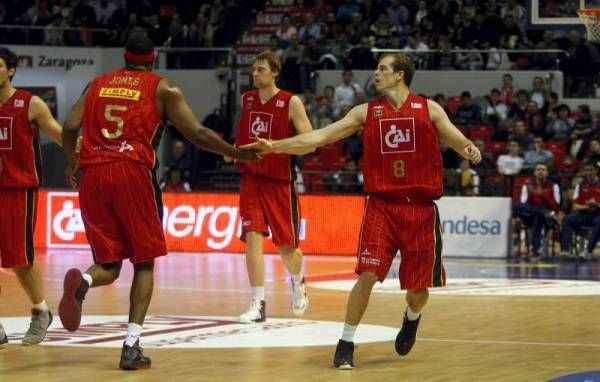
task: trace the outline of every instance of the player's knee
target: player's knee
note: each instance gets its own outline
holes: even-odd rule
[[[15,274],[19,275],[21,274],[25,274],[29,272],[33,269],[33,264],[25,264],[27,265],[17,266],[16,266],[12,268]]]
[[[362,272],[359,278],[359,282],[360,282],[365,285],[371,287],[379,280],[379,277],[373,272]]]
[[[279,252],[282,256],[291,256],[297,254],[295,253],[300,251],[296,248],[291,246],[284,245],[286,246],[281,246],[277,247]]]
[[[152,271],[154,267],[154,260],[150,260],[145,262],[139,263],[134,264],[134,271]]]
[[[112,276],[114,281],[116,279],[120,276],[120,272],[122,267],[122,262],[115,262],[113,263],[108,263],[99,265],[103,268],[104,271],[110,273]]]

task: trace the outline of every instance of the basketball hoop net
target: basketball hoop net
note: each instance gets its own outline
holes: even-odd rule
[[[589,41],[596,42],[600,42],[600,9],[578,9],[577,12],[580,19],[585,26],[587,31],[587,37]]]

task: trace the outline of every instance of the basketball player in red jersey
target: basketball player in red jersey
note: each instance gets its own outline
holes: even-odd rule
[[[34,264],[33,234],[36,220],[37,191],[41,181],[41,157],[39,128],[57,143],[61,144],[61,127],[53,117],[46,103],[40,98],[26,91],[13,87],[11,80],[15,74],[18,59],[15,53],[5,48],[0,48],[0,204],[1,208],[0,223],[0,259],[2,268],[12,268],[33,305],[31,324],[22,341],[25,346],[39,343],[45,338],[47,329],[52,321],[52,315],[47,306],[40,276]],[[0,324],[0,345],[8,342],[6,334]]]
[[[334,359],[334,367],[341,369],[353,369],[354,334],[367,306],[373,285],[384,280],[397,250],[401,251],[401,263],[399,274],[401,288],[407,290],[406,299],[408,304],[401,329],[396,339],[395,348],[399,355],[407,355],[414,344],[421,311],[428,300],[428,288],[445,286],[445,273],[441,258],[442,243],[440,220],[434,200],[442,196],[442,163],[438,141],[444,142],[465,158],[477,163],[481,160],[481,153],[450,121],[441,106],[434,102],[410,93],[409,87],[414,73],[414,66],[408,55],[396,53],[382,55],[375,72],[375,85],[382,98],[354,107],[343,119],[324,128],[302,136],[278,141],[261,140],[253,145],[247,145],[263,152],[302,154],[351,135],[362,128],[364,186],[368,196],[361,230],[356,271],[360,276],[349,297],[343,335],[338,343]]]
[[[59,315],[65,328],[74,332],[80,325],[82,302],[89,287],[111,284],[118,278],[124,258],[133,262],[134,272],[130,296],[129,324],[120,360],[120,368],[127,370],[150,368],[151,360],[143,355],[139,342],[146,313],[152,296],[154,259],[167,253],[161,221],[162,201],[153,170],[156,164],[155,149],[161,136],[164,118],[168,118],[180,132],[199,147],[223,155],[231,156],[241,161],[255,160],[259,157],[254,152],[237,149],[224,141],[215,133],[200,124],[188,105],[180,88],[170,81],[151,72],[155,57],[153,43],[144,35],[136,35],[129,40],[125,49],[126,67],[103,75],[93,80],[74,107],[65,124],[63,138],[67,160],[66,177],[75,186],[74,174],[76,165],[75,146],[79,129],[83,125],[83,140],[78,163],[81,173],[79,193],[82,217],[95,262],[83,275],[78,269],[68,270],[64,282],[64,293],[59,305]]]
[[[246,242],[246,264],[253,295],[249,310],[238,317],[241,323],[261,322],[266,320],[264,286],[263,237],[268,235],[270,227],[273,240],[291,277],[293,299],[292,310],[295,315],[302,315],[308,307],[309,301],[306,292],[302,269],[302,253],[298,247],[298,240],[300,213],[295,186],[295,168],[292,157],[286,154],[274,154],[253,163],[237,165],[242,171],[240,191],[240,214],[242,222],[242,240]],[[259,54],[254,58],[252,68],[253,84],[257,88],[242,95],[242,111],[236,134],[236,146],[244,145],[255,141],[257,137],[271,139],[280,139],[313,131],[302,102],[298,97],[277,87],[276,81],[281,72],[281,61],[273,52],[266,51]]]

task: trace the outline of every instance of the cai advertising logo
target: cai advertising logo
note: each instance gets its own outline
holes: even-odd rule
[[[382,154],[413,152],[415,151],[415,129],[414,118],[395,118],[393,119],[382,119],[379,121],[380,125],[380,134],[381,150]]]
[[[47,215],[48,223],[46,229],[48,248],[89,248],[81,215],[79,204],[78,193],[74,192],[49,192],[47,198]]]

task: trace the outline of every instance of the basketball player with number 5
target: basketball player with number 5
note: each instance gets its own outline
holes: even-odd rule
[[[364,188],[368,195],[360,235],[356,271],[360,276],[349,297],[343,334],[338,343],[334,359],[334,367],[341,369],[353,369],[354,333],[366,309],[374,283],[385,279],[397,250],[401,251],[401,263],[399,274],[401,288],[407,290],[406,298],[408,305],[405,312],[402,327],[396,338],[395,347],[398,354],[406,356],[414,344],[421,311],[428,300],[428,288],[444,286],[446,279],[441,257],[442,243],[440,218],[434,201],[443,195],[442,164],[439,141],[444,142],[465,158],[477,163],[481,160],[481,152],[451,122],[441,106],[434,102],[411,93],[409,89],[414,73],[414,65],[409,56],[399,53],[382,55],[375,72],[375,87],[384,97],[355,107],[342,119],[325,128],[295,137],[277,141],[261,139],[257,143],[245,146],[260,150],[262,154],[274,153],[305,154],[307,149],[323,146],[351,135],[362,128]]]
[[[67,160],[66,176],[72,187],[76,186],[74,175],[76,167],[75,148],[79,130],[83,126],[83,138],[78,166],[81,170],[80,190],[79,194],[82,217],[95,262],[83,275],[78,269],[70,269],[65,276],[63,296],[59,305],[59,316],[65,328],[73,332],[80,326],[82,302],[89,288],[111,284],[119,277],[123,259],[128,259],[133,263],[134,273],[130,295],[129,323],[120,361],[120,368],[130,370],[150,368],[151,360],[143,355],[139,342],[146,313],[152,296],[154,259],[167,253],[161,221],[162,202],[154,171],[157,163],[155,150],[160,139],[164,118],[168,119],[187,138],[199,147],[218,154],[231,156],[242,162],[259,159],[255,152],[235,148],[224,141],[214,132],[200,124],[190,108],[180,88],[170,81],[151,72],[155,58],[153,42],[145,35],[133,35],[125,47],[126,67],[103,75],[93,80],[75,105],[65,124],[62,137]]]

